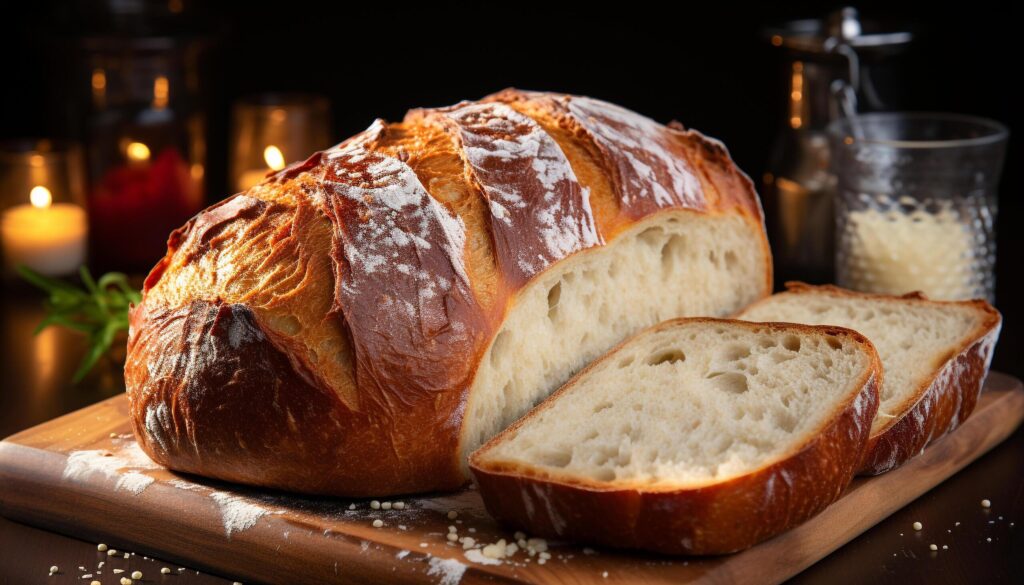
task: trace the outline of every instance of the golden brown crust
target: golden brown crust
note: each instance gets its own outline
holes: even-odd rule
[[[170,237],[167,254],[147,278],[142,304],[133,310],[126,376],[139,443],[156,460],[176,470],[247,483],[332,495],[379,495],[452,488],[465,481],[457,458],[463,411],[479,360],[498,331],[518,292],[547,268],[580,251],[610,243],[624,229],[656,213],[683,210],[744,217],[760,246],[765,272],[761,295],[770,291],[771,264],[757,195],[721,147],[697,134],[665,128],[629,112],[595,100],[509,90],[484,101],[410,113],[402,123],[375,122],[367,131],[275,174],[256,187],[202,212]],[[612,140],[619,130],[650,142],[646,160],[655,175],[631,176]],[[257,332],[243,350],[232,346],[224,315],[238,315]],[[208,355],[229,356],[244,367],[228,379]],[[596,118],[579,121],[572,101],[580,100]],[[316,436],[316,459],[297,452]],[[233,401],[251,401],[267,411],[255,417],[251,403],[232,408]],[[508,192],[527,203],[515,209]],[[326,412],[296,417],[314,406]],[[624,119],[638,128],[612,128]],[[204,341],[188,337],[198,330],[206,331]],[[596,120],[611,111],[617,119]],[[495,157],[484,151],[506,148]],[[246,417],[264,422],[246,426]],[[280,390],[268,396],[266,384]]]
[[[871,437],[859,473],[869,475],[875,475],[895,469],[920,452],[934,440],[955,429],[973,412],[983,385],[1001,327],[1001,314],[985,300],[949,301],[933,301],[917,290],[900,296],[856,292],[832,285],[811,285],[795,281],[786,283],[786,294],[825,294],[855,298],[867,298],[884,301],[901,301],[941,307],[967,307],[984,315],[976,329],[937,366],[933,375],[921,383],[917,390],[897,409],[900,414]],[[756,301],[748,310],[756,306]]]
[[[680,489],[618,486],[587,479],[553,475],[520,464],[486,461],[487,452],[534,416],[553,405],[560,395],[573,391],[574,383],[604,360],[611,359],[628,340],[588,366],[543,403],[471,455],[470,467],[488,512],[499,521],[532,534],[598,544],[616,548],[635,548],[670,554],[721,554],[744,549],[801,523],[834,502],[850,482],[860,463],[877,408],[881,364],[872,344],[858,332],[838,327],[746,322],[699,318],[674,320],[657,325],[652,330],[672,327],[681,322],[724,322],[732,326],[759,327],[810,334],[846,337],[861,346],[871,357],[870,365],[845,403],[815,431],[808,433],[807,441],[759,470],[711,485]]]

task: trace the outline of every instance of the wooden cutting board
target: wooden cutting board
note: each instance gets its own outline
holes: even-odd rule
[[[404,509],[373,509],[369,501],[301,497],[246,488],[172,473],[155,465],[142,454],[129,431],[127,399],[123,394],[25,431],[0,442],[0,512],[5,516],[98,542],[258,582],[288,583],[438,583],[449,585],[485,582],[528,583],[713,583],[780,582],[806,568],[949,477],[1006,438],[1024,418],[1024,388],[1019,380],[992,372],[974,415],[962,426],[899,469],[879,477],[855,480],[841,500],[802,526],[739,554],[710,558],[672,558],[550,543],[551,558],[543,564],[521,552],[493,565],[447,540],[449,526],[483,544],[513,537],[488,518],[476,491],[390,499],[403,502]],[[446,517],[452,509],[459,514],[454,521]],[[385,524],[377,529],[371,524],[378,519]]]

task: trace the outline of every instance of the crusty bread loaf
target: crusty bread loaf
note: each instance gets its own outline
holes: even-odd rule
[[[493,517],[530,533],[616,547],[638,548],[667,553],[716,554],[743,549],[800,523],[833,502],[851,480],[863,454],[876,408],[880,363],[873,347],[861,334],[846,329],[706,319],[684,319],[662,323],[635,336],[581,372],[555,394],[471,456],[470,465],[487,508]]]
[[[877,474],[893,469],[920,452],[933,440],[954,429],[970,415],[975,406],[986,376],[1001,325],[1001,315],[984,300],[948,302],[930,301],[917,292],[899,297],[852,292],[833,286],[815,286],[787,282],[787,291],[765,299],[740,312],[736,317],[756,321],[782,321],[847,327],[861,332],[873,342],[883,362],[883,376],[878,413],[872,427],[871,440],[861,471],[867,474]]]
[[[482,100],[440,109],[410,111],[403,123],[375,122],[367,131],[268,178],[264,183],[205,210],[171,236],[167,254],[146,279],[143,302],[132,311],[126,377],[134,428],[142,448],[156,461],[173,469],[244,483],[312,493],[364,496],[454,488],[466,482],[465,456],[625,336],[664,319],[686,315],[725,316],[770,292],[770,259],[759,203],[750,179],[735,167],[723,146],[693,130],[666,127],[613,105],[588,98],[508,90]]]

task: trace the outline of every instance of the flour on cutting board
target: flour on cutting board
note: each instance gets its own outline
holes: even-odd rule
[[[82,482],[97,474],[115,481],[114,489],[127,491],[138,495],[156,480],[142,472],[146,470],[153,470],[161,468],[145,454],[134,440],[115,441],[115,448],[111,450],[87,450],[73,451],[69,453],[62,476],[65,480]]]
[[[432,557],[429,561],[429,568],[426,575],[433,576],[437,576],[440,578],[439,585],[457,585],[461,580],[467,568],[465,564],[453,559],[444,559],[437,557]]]
[[[500,559],[485,555],[483,550],[491,539],[472,525],[477,519],[478,496],[471,490],[440,496],[388,500],[352,501],[275,493],[264,493],[241,486],[234,486],[215,481],[193,480],[178,476],[166,477],[167,470],[148,458],[131,435],[113,437],[110,449],[81,450],[69,452],[63,473],[64,480],[80,482],[94,481],[97,475],[112,483],[112,489],[138,495],[155,483],[209,498],[219,515],[227,539],[256,526],[266,515],[309,514],[322,520],[362,523],[376,527],[392,526],[403,532],[440,516],[447,520],[449,533],[427,532],[424,537],[434,546],[442,546],[463,553],[463,559],[446,558],[428,553],[425,558],[404,548],[395,555],[395,559],[418,563],[426,562],[426,573],[442,585],[458,585],[470,564],[491,565],[509,564],[521,568],[533,559],[526,560],[527,536],[518,533],[507,545],[505,540],[498,540],[505,555]],[[360,539],[360,551],[366,553],[371,549],[380,550],[373,542]],[[516,553],[516,540],[523,545],[521,558],[512,560]],[[539,565],[551,556],[545,553],[536,557]],[[322,533],[329,538],[333,531],[328,527]],[[281,535],[287,539],[289,530]],[[379,526],[374,521],[386,521]]]
[[[246,530],[254,526],[259,519],[268,514],[283,514],[284,510],[270,510],[238,495],[226,492],[214,491],[208,495],[216,502],[220,512],[226,536],[230,539],[232,534]]]

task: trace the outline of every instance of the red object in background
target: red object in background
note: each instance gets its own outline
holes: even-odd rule
[[[93,187],[89,200],[91,250],[95,258],[117,259],[117,269],[145,271],[152,267],[165,253],[168,235],[199,211],[202,199],[199,182],[192,179],[189,164],[176,148],[166,147],[149,161],[131,162],[110,168]]]

